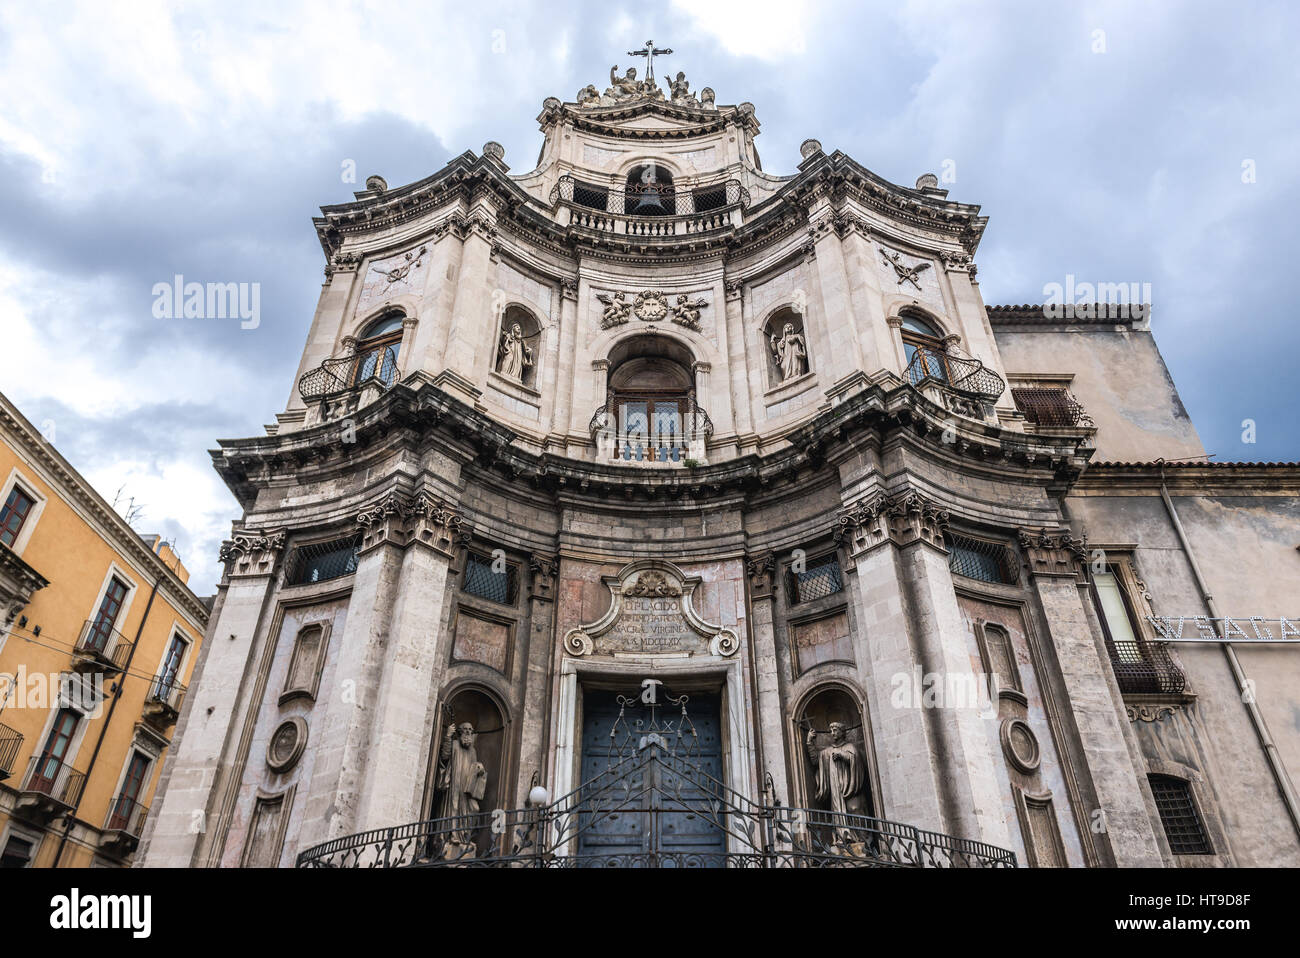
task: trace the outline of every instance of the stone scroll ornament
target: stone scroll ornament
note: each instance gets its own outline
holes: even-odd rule
[[[572,629],[565,635],[564,648],[573,656],[608,655],[666,655],[676,657],[704,656],[729,657],[739,649],[739,639],[733,630],[707,622],[694,609],[692,597],[702,578],[687,576],[669,561],[647,559],[631,563],[616,576],[605,576],[602,580],[611,593],[609,609],[598,621]]]

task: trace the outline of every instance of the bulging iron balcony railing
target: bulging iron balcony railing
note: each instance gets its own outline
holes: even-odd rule
[[[977,359],[917,346],[905,372],[906,381],[917,387],[928,380],[961,394],[987,402],[994,402],[1004,392],[1006,385],[1003,379]]]
[[[644,410],[638,411],[626,401],[602,404],[596,411],[589,424],[589,430],[601,453],[619,461],[677,463],[691,459],[693,451],[703,452],[714,432],[714,426],[708,413],[691,398],[668,401],[656,400],[653,415]]]
[[[372,384],[384,388],[391,387],[397,376],[397,346],[390,345],[379,350],[360,354],[330,358],[314,369],[308,371],[299,380],[299,393],[305,402],[311,402],[359,389]]]
[[[1179,694],[1185,691],[1186,680],[1183,671],[1173,660],[1167,644],[1159,641],[1116,641],[1107,639],[1112,665],[1121,693],[1126,694]]]
[[[1018,410],[1024,414],[1028,421],[1041,428],[1092,428],[1094,423],[1083,407],[1065,388],[1013,387],[1011,391],[1012,398]]]

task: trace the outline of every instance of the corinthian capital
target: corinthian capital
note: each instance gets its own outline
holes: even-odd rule
[[[944,549],[943,538],[949,523],[949,513],[916,491],[911,489],[891,494],[878,493],[844,510],[837,518],[834,538],[837,543],[846,543],[854,555],[888,540],[899,546],[906,546],[918,541],[927,543],[937,548]]]
[[[1018,540],[1031,574],[1061,576],[1086,575],[1087,563],[1086,537],[1076,537],[1067,529],[1019,529]]]
[[[284,547],[286,535],[283,530],[273,533],[241,530],[234,533],[233,539],[224,541],[220,549],[219,560],[225,563],[229,577],[244,576],[269,575],[274,571],[277,559]]]

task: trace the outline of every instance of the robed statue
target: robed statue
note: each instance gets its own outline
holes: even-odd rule
[[[477,815],[486,792],[487,778],[485,766],[479,761],[475,746],[476,734],[472,723],[465,722],[458,725],[449,723],[442,742],[439,757],[437,784],[440,793],[437,818],[448,819]],[[448,824],[449,829],[443,852],[444,858],[453,859],[471,857],[475,854],[474,833],[479,826],[471,820]]]
[[[842,723],[833,720],[829,725],[830,742],[819,748],[816,743],[817,732],[810,726],[806,739],[806,751],[815,771],[814,786],[814,798],[819,802],[826,802],[833,814],[835,845],[848,845],[862,841],[862,835],[856,835],[844,816],[851,814],[864,815],[864,761],[856,745],[848,740],[846,730]]]
[[[793,324],[786,322],[780,336],[773,334],[770,338],[770,347],[777,366],[781,373],[782,382],[801,376],[808,372],[807,352],[803,336],[796,332]]]
[[[526,344],[520,323],[515,323],[510,330],[503,333],[499,353],[497,371],[503,375],[522,383],[525,369],[534,365],[531,347]]]

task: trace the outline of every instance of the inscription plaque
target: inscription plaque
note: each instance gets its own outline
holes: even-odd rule
[[[693,609],[692,594],[702,579],[686,576],[671,563],[661,560],[641,560],[627,566],[616,577],[605,577],[604,582],[611,592],[610,608],[599,621],[570,631],[565,638],[565,648],[572,655],[666,655],[681,656],[703,655],[730,656],[739,646],[734,631],[703,621]]]

